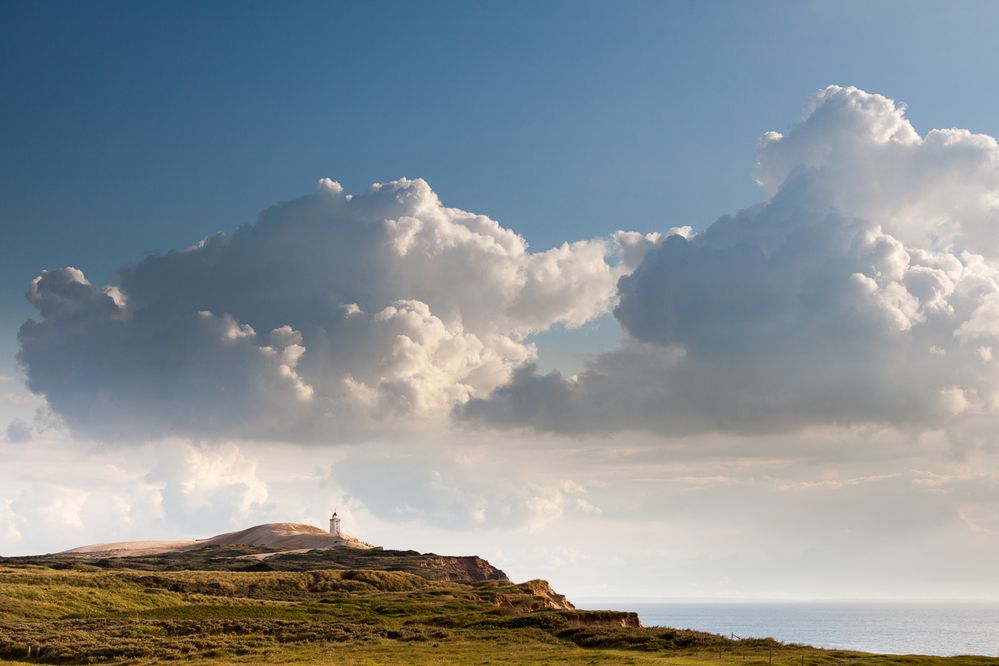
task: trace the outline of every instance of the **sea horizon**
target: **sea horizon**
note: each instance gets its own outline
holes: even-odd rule
[[[892,654],[999,656],[999,600],[844,599],[798,600],[659,598],[590,598],[575,599],[577,607],[587,610],[628,610],[637,612],[643,625],[699,630],[736,638],[772,638],[788,644],[803,644],[823,648]]]
[[[968,603],[999,604],[999,598],[923,597],[760,597],[686,597],[650,596],[646,597],[636,596],[600,596],[580,595],[571,598],[584,602],[610,601],[617,602],[634,602],[651,603],[655,602],[670,603],[681,603],[685,602],[698,603],[852,603],[899,603],[928,604],[935,603],[946,604],[950,603],[961,604]]]

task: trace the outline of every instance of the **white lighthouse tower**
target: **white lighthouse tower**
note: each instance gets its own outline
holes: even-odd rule
[[[329,530],[330,534],[337,536],[341,536],[341,520],[338,516],[335,510],[330,519]]]

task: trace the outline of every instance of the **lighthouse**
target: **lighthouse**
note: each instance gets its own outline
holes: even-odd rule
[[[329,526],[329,531],[331,535],[337,536],[341,536],[341,529],[340,525],[341,521],[336,512],[334,511],[330,519]]]

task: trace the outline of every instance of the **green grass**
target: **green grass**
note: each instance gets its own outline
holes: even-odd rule
[[[454,561],[441,560],[447,571],[435,571],[425,555],[391,552],[396,571],[370,568],[385,558],[356,559],[369,566],[356,569],[313,567],[318,558],[306,558],[303,570],[231,571],[214,553],[190,556],[184,571],[182,558],[173,558],[160,570],[147,560],[139,569],[89,565],[59,560],[0,559],[0,663],[105,663],[160,664],[170,662],[214,664],[400,664],[687,664],[813,666],[838,664],[914,666],[936,664],[958,666],[999,663],[999,659],[881,656],[781,644],[769,639],[732,640],[702,632],[657,627],[639,628],[633,613],[560,609],[559,598],[540,580],[517,585],[505,579],[455,581]]]

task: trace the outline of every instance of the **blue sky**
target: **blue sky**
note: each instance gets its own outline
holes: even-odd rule
[[[251,222],[264,207],[307,193],[319,177],[338,178],[350,192],[401,176],[426,178],[447,204],[487,214],[523,235],[535,250],[624,228],[644,231],[689,224],[701,229],[719,216],[763,198],[749,174],[758,135],[796,121],[804,96],[830,83],[856,85],[907,102],[916,128],[957,126],[997,135],[994,34],[999,9],[993,3],[797,2],[743,3],[692,2],[328,3],[45,3],[7,2],[0,31],[0,137],[2,252],[0,262],[0,370],[12,374],[16,327],[33,311],[22,295],[40,269],[75,264],[100,285],[114,280],[113,270],[150,252],[186,246],[209,234]]]
[[[0,553],[48,552],[89,542],[202,536],[263,522],[298,521],[322,525],[335,506],[351,535],[386,546],[483,555],[518,579],[545,577],[571,596],[999,598],[999,573],[984,555],[999,549],[999,276],[999,96],[994,85],[999,4],[983,2],[555,2],[423,3],[4,3],[0,17]]]

